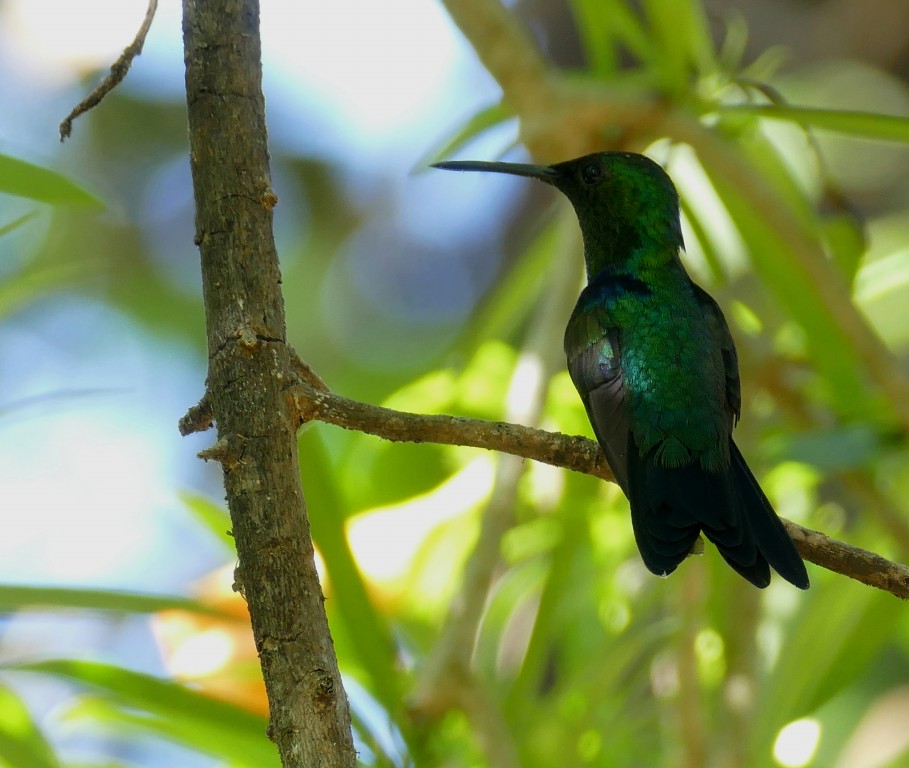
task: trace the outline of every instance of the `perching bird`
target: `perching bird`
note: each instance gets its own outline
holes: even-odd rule
[[[620,487],[629,499],[635,539],[646,567],[658,575],[671,574],[699,542],[701,531],[714,544],[731,567],[758,588],[770,583],[770,566],[793,585],[807,590],[809,582],[805,566],[788,534],[733,441],[732,432],[742,410],[736,348],[719,305],[690,279],[679,257],[683,247],[677,190],[663,168],[643,155],[621,152],[604,152],[549,166],[467,161],[444,162],[433,166],[447,170],[496,172],[535,178],[554,186],[569,198],[578,217],[583,237],[588,283],[578,300],[565,332],[565,348],[570,376],[581,397],[599,443]]]

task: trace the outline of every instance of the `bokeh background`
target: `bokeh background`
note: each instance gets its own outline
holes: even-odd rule
[[[0,765],[255,766],[277,764],[264,734],[264,699],[241,605],[230,589],[234,561],[218,468],[194,457],[214,436],[179,437],[175,422],[203,393],[206,353],[186,138],[179,3],[162,0],[146,46],[123,85],[60,144],[56,127],[131,40],[146,10],[143,0],[2,0],[0,12],[0,153],[53,169],[90,191],[105,206],[49,204],[3,194],[0,213],[0,599]],[[614,488],[598,481],[469,449],[390,444],[318,424],[301,432],[301,466],[333,628],[364,765],[753,765],[874,767],[909,765],[909,613],[897,600],[812,567],[813,590],[803,596],[779,582],[760,595],[723,568],[712,550],[665,582],[646,575],[634,549],[626,503]],[[289,340],[334,391],[407,410],[506,418],[582,435],[590,431],[563,367],[560,335],[583,278],[573,215],[546,189],[517,179],[426,172],[426,163],[448,149],[476,159],[523,158],[516,121],[494,108],[502,94],[438,3],[419,0],[262,1],[264,74]],[[657,141],[648,151],[676,177],[685,201],[689,269],[723,304],[739,342],[746,408],[738,438],[780,514],[897,560],[909,553],[909,476],[904,429],[861,370],[839,376],[830,361],[854,356],[810,337],[776,289],[787,277],[754,267],[775,243],[728,212],[692,152]],[[717,44],[715,56],[680,80],[686,99],[720,103],[781,94],[793,104],[909,116],[909,5],[902,1],[711,2],[697,10]],[[905,367],[909,322],[909,156],[904,142],[883,142],[740,117],[727,131],[805,206],[818,237],[851,285],[855,305]],[[555,64],[644,89],[660,89],[661,4],[534,1],[509,4]],[[479,599],[484,610],[466,649],[473,695],[447,702],[430,671],[453,602]],[[464,596],[461,581],[485,515],[505,521],[490,593]],[[769,88],[730,85],[733,71]],[[451,143],[473,121],[470,144]]]

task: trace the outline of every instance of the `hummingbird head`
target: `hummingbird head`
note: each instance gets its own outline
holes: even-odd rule
[[[495,172],[534,178],[556,187],[570,200],[578,217],[583,236],[589,277],[606,267],[629,262],[635,263],[647,258],[675,258],[683,245],[679,217],[679,199],[673,183],[662,167],[644,155],[625,152],[600,152],[552,165],[543,165],[473,161],[451,161],[436,164],[432,167],[450,170]]]

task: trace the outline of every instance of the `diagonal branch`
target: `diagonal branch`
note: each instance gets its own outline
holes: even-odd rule
[[[423,415],[398,411],[352,400],[328,391],[318,391],[307,383],[299,383],[288,391],[302,423],[314,420],[373,435],[394,442],[425,442],[481,448],[499,451],[614,481],[614,477],[598,445],[585,437],[566,435],[509,423],[446,415]]]
[[[614,478],[598,445],[592,440],[578,436],[570,436],[508,423],[443,415],[421,415],[393,410],[352,400],[325,390],[316,389],[310,383],[298,382],[287,391],[300,423],[316,420],[398,442],[427,442],[475,447],[499,451],[565,468],[614,482]],[[801,555],[808,561],[904,599],[909,599],[909,567],[789,521],[783,520]]]
[[[145,17],[134,39],[111,66],[109,73],[100,84],[93,89],[67,116],[60,125],[59,130],[62,142],[71,135],[73,121],[99,104],[127,75],[134,59],[141,53],[148,33],[157,10],[157,0],[149,0]]]

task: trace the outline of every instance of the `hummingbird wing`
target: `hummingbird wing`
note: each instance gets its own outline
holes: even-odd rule
[[[765,560],[785,579],[801,589],[808,589],[809,580],[803,561],[789,535],[734,442],[730,434],[729,442],[730,460],[730,473],[734,494],[733,499],[744,524],[749,530],[761,558]],[[722,311],[714,299],[701,288],[695,284],[695,296],[712,326],[712,331],[720,343],[725,367],[726,381],[726,410],[732,419],[733,427],[738,420],[741,410],[740,383],[737,356],[733,339]],[[735,553],[727,551],[718,543],[721,553],[734,568],[738,569],[731,558]]]
[[[630,431],[630,418],[625,403],[625,392],[621,361],[620,330],[611,323],[610,309],[625,293],[648,294],[649,290],[644,281],[628,276],[613,276],[601,275],[588,285],[580,296],[567,326],[564,341],[569,373],[585,407],[596,437],[619,485],[627,496],[628,488],[627,455]]]
[[[695,298],[707,320],[711,336],[718,344],[721,350],[725,374],[725,406],[733,427],[741,415],[741,387],[737,353],[734,341],[722,311],[714,299],[698,285],[692,282]]]

